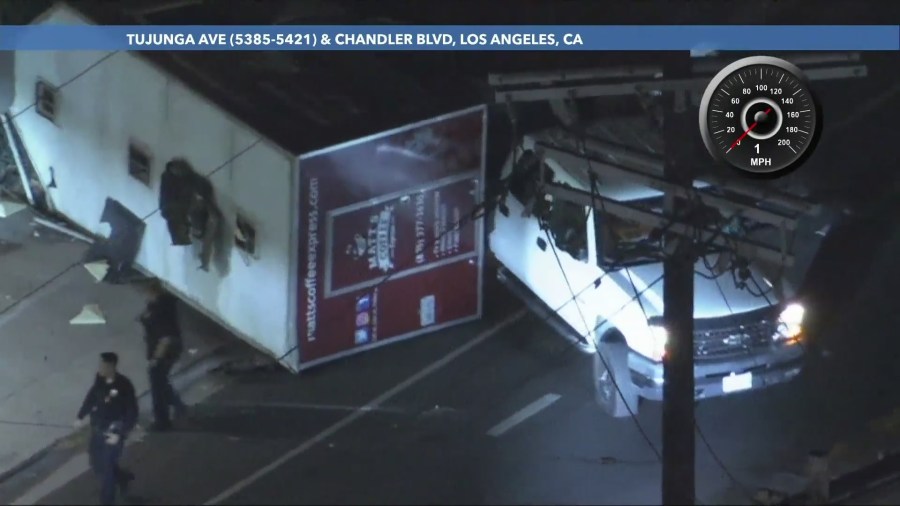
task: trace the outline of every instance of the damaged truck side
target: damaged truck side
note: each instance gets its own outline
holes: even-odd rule
[[[563,334],[594,355],[594,388],[599,403],[614,417],[637,412],[640,399],[661,400],[667,335],[663,320],[663,271],[664,239],[674,233],[700,235],[708,247],[698,255],[694,280],[694,319],[695,397],[702,399],[758,389],[790,380],[800,372],[804,355],[803,306],[796,292],[827,228],[828,215],[799,196],[741,182],[696,183],[692,189],[670,187],[662,178],[661,141],[653,128],[634,118],[599,122],[588,128],[588,138],[578,138],[558,128],[527,135],[507,159],[502,175],[509,191],[490,222],[489,247],[501,265],[500,279]],[[674,191],[689,192],[700,201],[704,218],[690,225],[670,220],[661,212],[665,193]]]

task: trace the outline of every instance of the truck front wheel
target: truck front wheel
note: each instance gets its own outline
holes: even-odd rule
[[[594,380],[596,400],[606,413],[616,418],[627,417],[638,413],[638,395],[630,379],[627,363],[627,348],[624,342],[618,339],[605,339],[600,342],[594,356]]]

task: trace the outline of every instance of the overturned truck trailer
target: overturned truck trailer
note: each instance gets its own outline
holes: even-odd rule
[[[485,159],[486,108],[476,107],[300,156],[295,189],[298,204],[295,225],[298,239],[293,261],[297,348],[288,362],[298,370],[326,361],[476,319],[481,316],[483,243],[482,221],[467,219],[483,198]]]
[[[86,260],[107,259],[110,268],[103,281],[122,284],[132,279],[131,266],[162,281],[170,291],[267,355],[293,370],[479,317],[481,306],[479,287],[483,245],[479,222],[451,230],[482,198],[484,163],[485,107],[469,108],[326,149],[320,148],[355,137],[342,131],[370,132],[400,126],[410,117],[398,113],[396,122],[362,113],[367,107],[334,106],[334,128],[321,126],[302,108],[285,108],[284,97],[261,84],[252,101],[240,99],[270,72],[237,57],[180,53],[176,60],[167,52],[113,52],[102,57],[90,52],[45,51],[0,61],[0,72],[13,68],[15,96],[5,123],[24,179],[32,180],[47,208],[76,224],[97,240]],[[97,25],[105,11],[88,14],[61,2],[35,20],[35,24]],[[9,99],[9,87],[0,86],[0,102]],[[397,99],[409,98],[401,85]],[[350,96],[354,90],[327,90]],[[294,83],[279,83],[294,91]]]

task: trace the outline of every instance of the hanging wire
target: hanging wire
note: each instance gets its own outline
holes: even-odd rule
[[[616,391],[626,408],[631,419],[641,435],[652,451],[661,462],[663,456],[637,418],[636,414],[627,401],[625,396],[618,382],[614,375],[610,374],[609,376]],[[574,299],[575,294],[564,268],[556,248],[548,232],[545,230],[546,234],[561,274],[564,279],[570,293]],[[611,371],[608,362],[601,352],[598,350],[597,355],[607,371]],[[591,329],[582,311],[580,305],[578,305],[578,311],[585,329]],[[636,293],[636,297],[640,300]]]
[[[121,52],[117,50],[109,53],[100,58],[69,79],[59,85],[54,87],[57,92],[61,90],[75,82],[94,69],[114,56]],[[38,101],[36,100],[8,118],[3,118],[3,122],[11,125],[11,121],[34,108],[38,105]]]

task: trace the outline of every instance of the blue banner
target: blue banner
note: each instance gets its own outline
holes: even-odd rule
[[[441,51],[635,51],[639,50],[766,51],[863,51],[878,50],[895,51],[900,49],[900,25],[845,26],[841,25],[777,25],[579,26],[314,26],[112,26],[48,25],[0,26],[0,50],[206,50]]]

